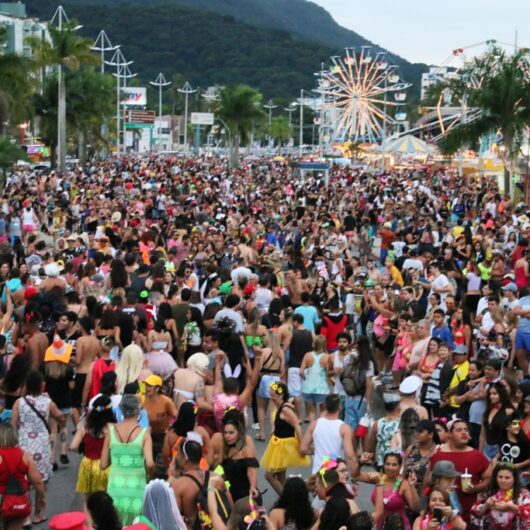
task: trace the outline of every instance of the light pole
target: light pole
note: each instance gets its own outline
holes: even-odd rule
[[[208,112],[210,112],[212,103],[220,101],[220,97],[216,87],[209,87],[206,92],[201,95],[206,100],[208,108]],[[211,130],[207,136],[207,147],[211,146],[210,145],[210,140],[212,135]]]
[[[101,54],[101,67],[100,71],[103,75],[105,71],[105,51],[113,51],[117,50],[120,46],[113,46],[110,41],[105,31],[106,30],[101,30],[92,47],[90,48],[94,51],[99,51]]]
[[[268,110],[269,122],[269,129],[268,140],[269,148],[271,148],[271,142],[272,138],[271,134],[272,116],[272,110],[278,107],[277,106],[276,104],[275,106],[271,98],[266,105],[263,105],[264,108]]]
[[[101,30],[96,39],[91,49],[94,51],[99,51],[101,55],[100,73],[103,74],[105,73],[105,52],[109,51],[113,51],[117,50],[120,46],[113,46],[105,31],[106,30]],[[106,117],[101,127],[101,132],[102,138],[107,139],[108,131],[108,125]],[[106,146],[102,153],[103,157],[106,158]]]
[[[139,74],[132,73],[128,65],[125,65],[120,76],[123,80],[123,88],[127,88],[127,79],[136,77]],[[123,117],[123,139],[124,153],[126,153],[126,105],[124,102]]]
[[[105,63],[111,66],[116,66],[116,73],[112,74],[117,78],[116,97],[117,101],[116,102],[117,107],[116,112],[116,132],[117,136],[116,141],[116,155],[119,156],[120,152],[120,136],[121,132],[120,125],[121,106],[120,90],[121,85],[120,80],[122,76],[122,72],[127,75],[125,68],[134,62],[132,61],[127,62],[119,47],[115,52],[111,60]]]
[[[65,168],[66,142],[66,101],[65,84],[62,73],[62,64],[59,62],[58,69],[58,106],[57,125],[58,129],[57,134],[57,153],[58,171],[63,172]],[[57,18],[56,26],[60,33],[63,31],[63,23],[68,23],[69,19],[62,5],[59,5],[50,22],[51,26]],[[81,28],[83,26],[75,26],[71,31],[75,31]]]
[[[162,88],[171,85],[171,81],[167,81],[163,73],[159,73],[155,81],[149,83],[153,86],[158,87],[159,93],[159,121],[158,134],[159,142],[161,139],[161,132],[162,126],[161,128],[162,106]]]
[[[230,129],[224,120],[220,118],[217,118],[217,120],[219,120],[221,122],[228,132],[229,140],[229,145],[231,145],[231,131]]]
[[[177,90],[178,92],[185,94],[185,113],[184,136],[184,140],[185,150],[187,151],[188,147],[187,140],[187,136],[188,114],[188,99],[189,95],[196,92],[198,90],[192,88],[189,82],[187,80],[182,88]]]
[[[300,108],[300,121],[299,142],[299,157],[302,158],[303,152],[303,99],[304,89],[301,89],[300,94],[299,106]]]
[[[296,109],[297,102],[291,102],[288,107],[284,108],[285,111],[288,112],[289,116],[288,122],[289,132],[289,140],[291,140],[292,119],[292,114]]]

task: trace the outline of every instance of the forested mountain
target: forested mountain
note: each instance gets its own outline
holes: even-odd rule
[[[105,29],[114,43],[120,43],[127,59],[136,61],[131,67],[144,80],[152,80],[160,70],[168,77],[176,73],[183,74],[192,84],[204,86],[215,84],[246,83],[262,91],[266,97],[295,97],[301,88],[310,89],[316,85],[313,73],[320,69],[320,64],[345,46],[356,46],[371,44],[358,34],[340,27],[324,9],[306,0],[64,0],[62,4],[70,17],[75,18],[83,25],[82,33],[95,38],[100,29]],[[29,14],[49,20],[57,6],[57,0],[25,0]],[[397,57],[403,77],[416,84],[414,92],[419,92],[419,78],[426,65],[413,65]]]

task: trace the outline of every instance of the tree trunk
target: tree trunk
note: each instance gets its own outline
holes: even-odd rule
[[[240,139],[239,135],[234,135],[230,141],[230,168],[233,169],[238,167],[239,161],[239,145]]]
[[[58,107],[58,129],[57,152],[57,164],[59,172],[64,172],[65,168],[66,146],[66,102],[64,73],[59,71]]]
[[[81,129],[79,132],[78,137],[78,148],[79,162],[80,166],[84,168],[86,165],[87,154],[86,145],[86,135],[85,131]]]

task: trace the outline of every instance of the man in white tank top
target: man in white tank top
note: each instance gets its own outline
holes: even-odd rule
[[[313,454],[312,474],[318,472],[322,464],[323,459],[327,456],[336,456],[344,458],[352,475],[357,469],[357,463],[352,443],[353,431],[346,423],[339,419],[340,409],[340,396],[336,394],[330,394],[326,398],[324,411],[319,418],[311,423],[304,437],[300,447],[301,454]]]

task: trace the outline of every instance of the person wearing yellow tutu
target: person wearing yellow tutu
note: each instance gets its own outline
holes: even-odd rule
[[[108,424],[116,422],[112,408],[111,399],[105,395],[101,395],[94,402],[84,424],[79,424],[69,450],[80,452],[84,455],[79,467],[76,491],[85,495],[85,500],[88,495],[96,491],[106,491],[109,472],[110,468],[100,470],[100,460]]]
[[[266,469],[265,477],[277,493],[281,494],[286,478],[286,469],[294,467],[305,467],[310,465],[310,457],[301,455],[299,447],[302,436],[299,421],[294,408],[289,399],[287,385],[282,382],[273,382],[269,389],[270,400],[277,406],[274,418],[274,429],[265,452],[261,461],[261,466]]]

